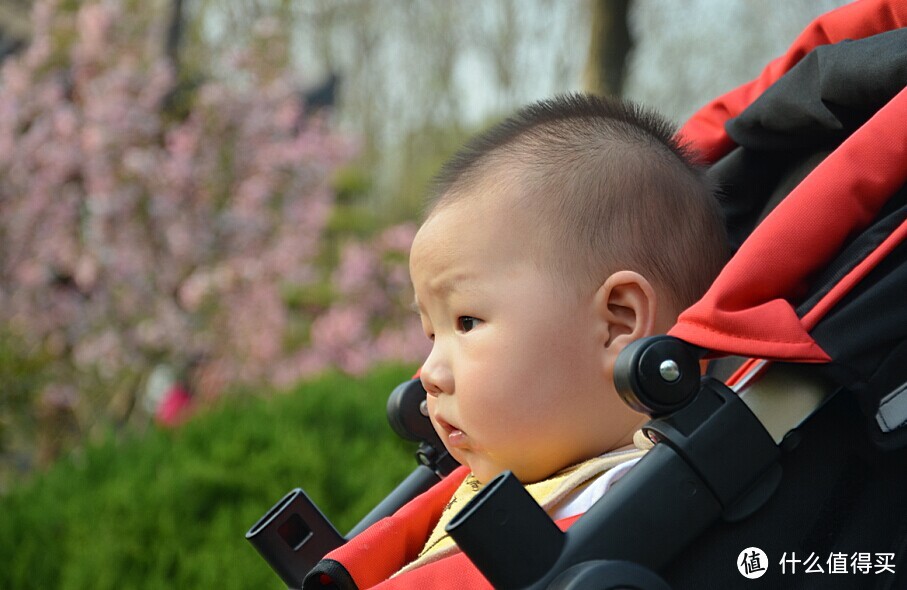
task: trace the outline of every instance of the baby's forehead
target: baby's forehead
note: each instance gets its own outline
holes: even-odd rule
[[[478,248],[493,248],[498,251],[503,247],[502,240],[521,243],[530,241],[538,231],[538,224],[528,217],[512,184],[482,183],[443,196],[430,211],[417,233],[414,247],[431,245],[430,249],[455,250]]]
[[[573,249],[563,240],[555,240],[551,224],[536,219],[507,196],[487,193],[449,203],[434,210],[418,231],[410,256],[411,273],[415,263],[424,271],[440,272],[452,264],[468,260],[470,264],[480,265],[484,268],[511,268],[518,264],[523,268],[549,272],[559,269],[558,276],[574,276],[567,271],[575,266],[568,259]]]
[[[481,203],[496,204],[507,198],[526,191],[527,181],[532,175],[532,170],[539,166],[532,166],[516,153],[511,153],[500,150],[495,150],[462,169],[456,177],[447,178],[442,185],[436,186],[434,202],[439,206],[455,202],[470,201]]]

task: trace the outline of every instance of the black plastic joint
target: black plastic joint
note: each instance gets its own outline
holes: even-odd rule
[[[725,510],[730,510],[759,488],[766,487],[765,500],[771,494],[781,474],[777,461],[781,451],[758,419],[738,396],[721,382],[709,377],[703,377],[698,395],[685,407],[671,415],[651,421],[642,428],[650,438],[667,443],[695,469]],[[753,511],[763,502],[757,498],[751,498]]]
[[[673,337],[662,335],[640,339],[628,345],[619,355],[615,365],[614,380],[618,393],[631,408],[654,417],[677,411],[692,400],[699,388],[701,350]]]

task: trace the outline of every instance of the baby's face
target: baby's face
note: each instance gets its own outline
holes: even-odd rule
[[[528,244],[540,234],[518,213],[501,205],[477,203],[478,199],[468,203],[454,203],[434,213],[418,232],[411,251],[410,268],[423,328],[434,344],[420,376],[427,391],[430,419],[448,450],[484,483],[508,468],[524,483],[536,482],[570,465],[630,443],[642,417],[628,408],[616,395],[605,359],[606,328],[601,325],[591,294],[576,297],[576,289],[539,268],[530,257]]]

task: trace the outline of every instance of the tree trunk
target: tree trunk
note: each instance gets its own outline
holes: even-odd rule
[[[632,46],[627,19],[630,0],[589,0],[591,16],[591,34],[589,51],[583,76],[583,85],[586,90],[593,93],[620,96],[622,92],[627,56]]]
[[[173,67],[175,73],[179,73],[180,63],[180,51],[183,32],[183,0],[172,0],[170,16],[167,31],[165,43],[165,52]]]
[[[7,57],[15,53],[24,47],[30,36],[30,20],[31,8],[30,3],[20,0],[6,0],[0,4],[0,63]]]

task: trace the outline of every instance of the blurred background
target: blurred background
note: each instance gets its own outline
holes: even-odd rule
[[[568,91],[607,93],[641,101],[680,123],[706,101],[756,76],[816,16],[843,3],[836,0],[675,0],[462,0],[457,2],[379,0],[0,0],[0,515],[0,588],[282,587],[240,536],[287,489],[303,484],[339,525],[348,528],[414,466],[406,445],[394,439],[384,423],[383,403],[392,386],[410,376],[429,349],[413,312],[406,260],[428,180],[464,139],[527,102]]]

